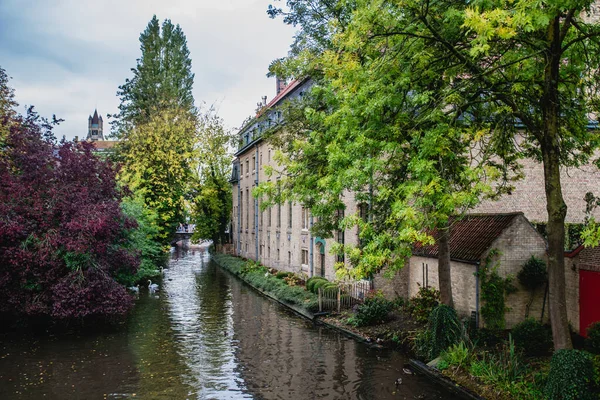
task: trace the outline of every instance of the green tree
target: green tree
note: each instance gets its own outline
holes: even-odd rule
[[[127,138],[130,128],[147,122],[153,115],[164,109],[176,109],[188,114],[192,119],[195,114],[194,99],[192,93],[194,75],[191,71],[191,61],[186,38],[179,25],[174,26],[170,20],[166,19],[160,28],[158,17],[154,16],[140,36],[140,47],[142,54],[138,60],[136,67],[132,69],[133,77],[126,80],[124,84],[119,87],[117,94],[120,98],[119,113],[113,123],[113,132],[120,138]]]
[[[174,26],[169,19],[164,21],[161,28],[155,15],[140,36],[142,56],[137,60],[137,66],[132,69],[133,77],[120,86],[118,91],[121,101],[117,118],[113,123],[113,131],[120,140],[114,156],[121,163],[120,180],[127,184],[148,210],[157,214],[156,225],[157,234],[155,239],[166,245],[185,214],[185,198],[193,168],[193,152],[196,141],[197,112],[192,94],[192,88],[194,75],[191,71],[191,62],[185,36],[179,25]]]
[[[231,161],[232,157],[231,150],[232,134],[224,128],[222,121],[211,108],[201,119],[198,130],[198,146],[197,151],[198,165],[193,192],[191,208],[191,217],[196,225],[193,239],[211,239],[216,246],[228,242],[227,232],[230,222],[232,206],[232,194],[229,179],[231,175]]]
[[[152,115],[148,121],[131,129],[126,139],[118,143],[117,149],[122,165],[119,176],[120,181],[128,186],[136,196],[142,199],[145,206],[157,214],[156,227],[158,232],[156,238],[161,243],[168,244],[177,226],[183,219],[185,211],[185,198],[188,191],[194,163],[194,145],[196,141],[196,121],[190,119],[185,113],[172,109],[165,109],[159,113]]]
[[[340,29],[332,22],[334,47],[317,60],[336,89],[335,95],[349,96],[349,115],[363,115],[368,122],[390,113],[400,116],[406,121],[404,99],[409,98],[411,104],[422,104],[428,107],[418,107],[412,126],[420,131],[424,120],[435,122],[451,116],[449,127],[470,135],[464,143],[472,143],[471,150],[498,155],[506,161],[522,155],[540,160],[544,171],[548,219],[550,310],[554,342],[557,349],[571,347],[566,310],[564,264],[564,221],[567,208],[562,195],[560,177],[560,166],[577,166],[587,162],[597,147],[598,134],[590,129],[589,118],[598,112],[598,53],[600,26],[585,17],[592,1],[570,2],[566,1],[542,2],[523,0],[513,2],[489,1],[462,2],[446,1],[404,0],[396,2],[359,0],[355,3],[351,21]],[[431,143],[438,143],[447,133],[435,134],[435,129],[427,129],[423,132],[431,136]],[[398,207],[404,220],[414,217],[411,203],[408,207]],[[458,204],[477,193],[458,191]],[[409,121],[396,131],[403,135],[411,126]],[[480,179],[490,182],[485,165]],[[501,166],[495,170],[505,176],[509,169]],[[396,90],[401,83],[414,88],[409,90]],[[431,180],[432,187],[447,179],[440,175],[440,180]],[[353,83],[353,75],[369,77]],[[390,146],[384,154],[399,150]],[[464,173],[478,172],[470,167]]]

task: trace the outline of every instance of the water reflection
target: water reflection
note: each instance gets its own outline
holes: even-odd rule
[[[58,338],[43,336],[35,338],[12,335],[0,336],[0,399],[109,399],[131,398],[152,399],[317,399],[452,399],[421,377],[404,375],[401,370],[406,361],[399,353],[372,349],[296,316],[255,292],[210,261],[207,253],[199,250],[173,252],[169,268],[165,269],[159,292],[154,296],[143,290],[125,329],[111,333],[101,332],[74,337]],[[397,388],[393,382],[401,376],[404,384]]]

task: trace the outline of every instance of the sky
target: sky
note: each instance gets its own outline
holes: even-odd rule
[[[265,94],[270,99],[275,96],[275,79],[266,77],[270,62],[287,54],[295,29],[284,24],[281,19],[271,20],[266,13],[269,4],[282,6],[277,0],[0,0],[0,65],[11,78],[10,86],[14,88],[20,112],[32,104],[42,116],[50,117],[54,114],[65,120],[55,131],[56,136],[70,138],[87,136],[88,117],[96,108],[105,120],[105,135],[109,129],[105,115],[118,112],[119,99],[116,94],[119,85],[132,76],[131,70],[140,56],[139,36],[155,13],[162,23],[166,18],[181,26],[187,38],[195,79],[193,92],[197,106],[215,104],[227,127],[234,129],[240,126],[246,117],[253,114],[257,104]]]

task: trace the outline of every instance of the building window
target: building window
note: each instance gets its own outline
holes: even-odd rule
[[[270,259],[271,257],[270,245],[269,247],[268,245],[267,250],[267,258]]]
[[[280,261],[280,249],[277,249],[277,261]]]
[[[242,161],[240,164],[240,175],[242,176],[244,172],[243,173],[244,169],[244,166]]]
[[[292,229],[292,212],[293,210],[292,203],[291,200],[288,204],[288,228]]]
[[[240,230],[244,229],[243,228],[244,210],[243,201],[244,197],[243,195],[243,191],[240,191],[240,217],[241,215],[240,222]]]
[[[271,227],[272,215],[272,207],[269,207],[267,211],[268,212],[267,219],[269,229]]]
[[[246,160],[246,173],[248,174],[250,169],[249,168],[249,160]]]
[[[246,189],[246,227],[248,230],[249,226],[249,214],[250,216],[249,209],[249,191],[250,190]]]
[[[291,255],[291,251],[288,251],[288,268],[291,268],[291,261],[292,257]]]
[[[301,252],[301,264],[304,265],[308,265],[309,263],[308,259],[309,255],[309,253],[307,249],[302,249]]]
[[[257,172],[256,171],[256,158],[254,155],[252,158],[252,165],[253,173]]]
[[[263,156],[262,158],[262,153],[260,153],[259,164],[259,166],[262,166]]]
[[[268,153],[268,162],[272,161],[271,160],[271,151],[269,148]]]
[[[307,208],[303,207],[302,208],[302,229],[304,230],[308,230],[309,228],[309,211]]]

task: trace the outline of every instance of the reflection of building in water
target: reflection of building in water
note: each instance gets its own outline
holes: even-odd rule
[[[337,394],[339,398],[353,398],[351,390],[359,379],[357,369],[360,365],[354,356],[356,343],[327,330],[316,331],[303,325],[311,323],[276,310],[277,305],[259,298],[255,302],[244,299],[250,294],[243,294],[247,289],[236,286],[232,289],[232,302],[234,306],[233,321],[235,337],[240,342],[236,357],[243,367],[240,372],[249,391],[260,398],[282,397],[295,398],[316,398],[325,393]]]

